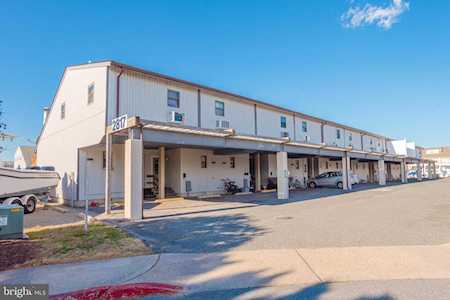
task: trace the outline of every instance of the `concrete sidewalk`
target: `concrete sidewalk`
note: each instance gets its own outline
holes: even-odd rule
[[[56,265],[8,271],[0,273],[0,283],[49,283],[51,295],[100,285],[139,282],[157,282],[183,286],[186,294],[222,290],[243,289],[255,287],[276,287],[306,285],[316,285],[333,282],[351,282],[365,280],[443,279],[450,279],[450,244],[433,246],[358,247],[309,249],[242,251],[221,252],[205,254],[167,254],[132,257],[72,264]]]

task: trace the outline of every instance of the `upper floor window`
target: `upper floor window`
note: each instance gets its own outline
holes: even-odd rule
[[[178,91],[168,90],[167,99],[167,105],[170,107],[179,108],[180,106],[180,94]]]
[[[87,103],[90,104],[94,102],[94,98],[95,84],[93,83],[88,86],[88,99]]]
[[[302,132],[306,133],[308,128],[307,127],[307,122],[306,121],[302,121]]]
[[[352,141],[352,132],[351,134],[350,132],[348,137],[350,142]]]
[[[373,143],[372,139],[370,139],[370,145],[374,144]]]
[[[215,115],[218,116],[224,116],[224,102],[220,101],[215,101]]]
[[[60,112],[60,117],[61,119],[65,119],[66,113],[66,105],[64,101],[61,105]]]
[[[336,129],[336,138],[339,139],[341,138],[341,133],[340,129]]]
[[[287,121],[285,116],[281,116],[280,119],[280,127],[283,128],[287,128]]]

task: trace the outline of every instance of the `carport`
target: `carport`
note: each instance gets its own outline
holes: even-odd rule
[[[253,160],[255,191],[259,191],[261,186],[261,156],[268,153],[276,154],[276,162],[277,198],[281,200],[289,198],[289,170],[288,157],[294,158],[299,157],[308,159],[308,174],[315,174],[315,158],[326,157],[342,161],[343,185],[344,191],[352,188],[350,173],[352,160],[366,160],[378,165],[379,175],[378,181],[380,185],[386,184],[385,169],[385,161],[392,161],[397,162],[398,158],[388,156],[382,153],[374,153],[368,154],[362,151],[357,151],[352,148],[343,148],[321,144],[303,143],[293,141],[288,138],[270,138],[248,135],[237,134],[233,129],[207,129],[142,120],[138,116],[126,119],[126,125],[118,131],[113,132],[112,127],[108,127],[106,139],[105,213],[109,213],[111,208],[111,180],[110,175],[111,165],[112,143],[124,143],[124,195],[125,217],[131,219],[142,219],[144,180],[143,168],[144,162],[144,149],[157,149],[159,160],[159,185],[158,198],[165,198],[165,169],[167,149],[186,148],[209,149],[218,153],[250,153]]]

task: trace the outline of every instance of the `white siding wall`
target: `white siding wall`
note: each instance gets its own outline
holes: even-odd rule
[[[353,147],[354,149],[361,150],[361,135],[358,133],[353,131],[345,130],[345,146],[348,147]]]
[[[64,198],[70,199],[76,189],[76,182],[72,182],[69,178],[77,178],[77,168],[78,160],[77,156],[78,148],[86,147],[100,143],[104,135],[105,131],[106,75],[106,67],[93,67],[82,69],[67,69],[61,83],[50,112],[48,116],[47,123],[41,135],[37,148],[37,165],[54,166],[61,177],[61,183],[57,189],[57,197]],[[95,82],[95,95],[94,102],[88,105],[87,100],[87,92],[88,86]],[[64,119],[60,118],[61,103],[65,103],[66,115]]]
[[[181,189],[182,194],[186,193],[185,184],[185,180],[190,180],[192,187],[192,194],[210,192],[223,192],[223,183],[222,179],[227,178],[236,182],[239,187],[243,187],[244,176],[245,172],[249,174],[249,154],[229,155],[214,155],[213,151],[196,149],[181,149],[181,173],[185,173],[187,177],[182,180]],[[201,155],[207,155],[207,168],[201,168]],[[235,168],[230,168],[230,157],[235,157]]]
[[[308,139],[310,143],[319,144],[321,143],[321,124],[317,122],[312,121],[296,117],[295,116],[296,132],[296,136],[295,138],[297,141],[304,142],[306,141],[306,136],[308,136]],[[306,133],[302,131],[302,122],[305,121],[307,125],[307,131]]]
[[[257,127],[259,136],[264,136],[268,137],[281,138],[281,132],[285,131],[289,133],[289,137],[293,137],[294,133],[293,126],[293,116],[288,114],[284,114],[279,112],[258,107],[257,110],[257,122],[258,126]],[[287,124],[286,128],[281,128],[280,123],[280,119],[282,115],[286,117]]]
[[[324,125],[324,142],[328,145],[342,147],[344,147],[344,131],[343,129],[328,125]],[[337,129],[341,130],[340,131],[340,139],[337,139]]]
[[[366,135],[364,135],[363,138],[364,151],[371,152],[384,152],[384,140],[380,138],[375,137]]]
[[[120,79],[120,110],[119,115],[126,114],[129,116],[139,116],[143,119],[164,122],[169,121],[169,112],[176,111],[185,114],[184,125],[194,126],[198,126],[197,97],[197,92],[192,89],[186,89],[168,85],[160,81],[151,79],[135,73],[123,73]],[[111,70],[109,73],[109,98],[108,102],[109,122],[115,117],[116,103],[117,72]],[[167,93],[168,89],[180,92],[180,108],[175,108],[167,106]]]
[[[214,96],[202,92],[201,97],[201,124],[202,128],[208,128],[212,129],[216,128],[216,120],[225,120],[230,122],[230,128],[235,129],[238,133],[250,135],[254,135],[254,106],[247,104]],[[225,112],[225,116],[216,116],[215,111],[215,100],[224,102]]]

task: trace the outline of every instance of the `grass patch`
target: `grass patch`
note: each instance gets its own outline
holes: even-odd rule
[[[97,223],[89,225],[89,231],[85,235],[83,225],[68,226],[52,228],[48,228],[40,230],[27,232],[30,238],[31,242],[39,244],[39,249],[38,254],[33,258],[24,263],[20,264],[19,267],[49,264],[73,262],[98,259],[102,259],[150,254],[150,251],[143,242],[135,238],[118,228],[102,224]]]

